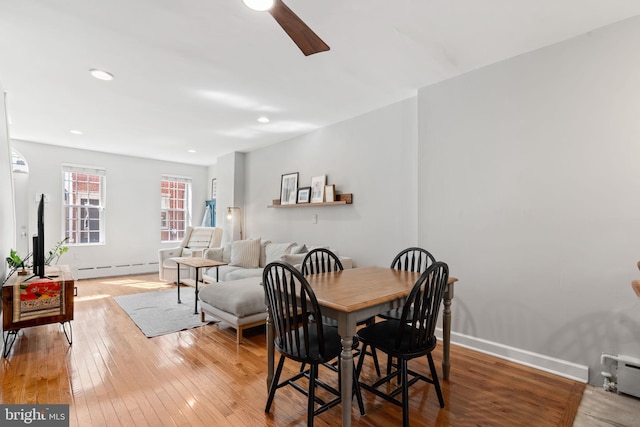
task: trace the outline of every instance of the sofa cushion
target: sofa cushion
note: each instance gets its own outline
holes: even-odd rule
[[[291,253],[291,249],[295,246],[295,243],[270,243],[265,246],[266,261],[265,259],[265,266],[271,262],[280,261],[283,255]]]
[[[212,260],[216,261],[223,262],[223,257],[224,255],[223,248],[209,248],[211,249],[206,249],[203,254],[203,257]]]
[[[250,278],[246,279],[230,281],[208,285],[202,288],[199,293],[199,299],[204,302],[223,311],[242,317],[266,311],[264,289],[260,284],[262,279],[256,278]]]
[[[256,239],[254,240],[241,240],[232,242],[231,247],[231,258],[229,263],[230,265],[248,268],[258,268],[259,266],[261,247],[261,239]]]
[[[225,281],[233,281],[253,277],[259,277],[261,278],[263,270],[261,266],[257,268],[238,268],[228,272],[225,277]]]

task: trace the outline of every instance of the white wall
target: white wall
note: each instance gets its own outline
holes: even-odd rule
[[[433,250],[437,257],[449,262],[452,274],[462,279],[456,289],[453,327],[456,332],[497,343],[487,349],[509,356],[512,347],[589,366],[591,384],[601,384],[599,357],[602,352],[640,357],[640,301],[634,295],[629,282],[639,277],[640,195],[640,57],[636,48],[640,35],[640,18],[635,18],[565,42],[499,63],[419,91],[420,149],[420,244]]]
[[[4,280],[5,276],[8,272],[8,267],[4,259],[9,255],[11,248],[15,248],[15,222],[13,196],[13,189],[11,159],[11,149],[9,143],[5,99],[5,94],[2,86],[0,83],[0,202],[0,283]]]
[[[389,265],[393,257],[399,250],[417,243],[417,138],[417,100],[413,98],[285,142],[248,153],[246,157],[246,186],[245,199],[246,211],[245,236],[252,238],[260,237],[277,242],[293,241],[314,245],[329,245],[343,255],[352,257],[357,265]],[[280,209],[266,208],[275,199],[279,199],[281,175],[299,171],[299,186],[309,186],[312,177],[327,174],[327,184],[335,184],[337,193],[353,193],[353,204],[342,206],[304,207]],[[318,224],[312,224],[312,217],[318,214]]]
[[[62,181],[61,164],[66,163],[102,167],[107,169],[106,192],[107,196],[105,213],[106,235],[104,245],[71,246],[69,252],[63,255],[60,262],[71,266],[77,278],[98,277],[145,272],[158,272],[158,248],[177,246],[176,243],[160,243],[160,178],[163,173],[192,177],[193,201],[193,225],[200,225],[204,214],[205,202],[210,191],[210,183],[206,167],[129,157],[13,140],[13,145],[27,160],[30,172],[26,198],[31,201],[29,236],[35,233],[36,193],[46,193],[49,197],[49,202],[45,208],[45,243],[47,250],[63,238],[62,221]]]

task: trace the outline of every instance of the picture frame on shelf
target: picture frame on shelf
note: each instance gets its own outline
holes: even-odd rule
[[[317,176],[312,178],[311,183],[311,203],[320,203],[324,202],[324,193],[326,182],[326,174],[321,176]]]
[[[325,202],[335,202],[335,185],[331,184],[333,185],[325,185]]]
[[[282,205],[296,204],[297,198],[298,180],[299,172],[284,174],[281,177],[281,190],[280,201]]]
[[[297,190],[297,202],[298,204],[302,204],[309,203],[310,202],[311,188],[312,187],[302,187]]]

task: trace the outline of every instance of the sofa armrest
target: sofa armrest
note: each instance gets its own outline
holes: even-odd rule
[[[342,264],[344,269],[349,269],[353,268],[353,261],[351,257],[339,256],[339,258]]]
[[[158,251],[160,264],[162,265],[163,261],[170,258],[179,257],[182,255],[182,247],[175,247],[177,248],[173,248],[161,249]]]

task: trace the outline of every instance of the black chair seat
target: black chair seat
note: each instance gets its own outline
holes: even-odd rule
[[[388,321],[379,322],[358,331],[357,336],[359,340],[361,340],[393,357],[397,357],[409,359],[423,355],[431,351],[436,347],[437,339],[434,335],[419,344],[410,342],[412,325],[406,323],[401,325],[400,320],[386,320]],[[396,344],[396,337],[400,328],[404,329],[399,345]]]
[[[283,345],[279,337],[274,340],[274,346],[279,352],[294,360],[305,363],[325,363],[330,361],[339,356],[342,349],[341,340],[336,328],[327,325],[323,325],[324,345],[323,354],[320,354],[319,345],[318,334],[317,330],[311,328],[308,330],[309,338],[309,350],[305,346],[305,340],[301,338],[299,345],[295,344],[288,346]],[[304,336],[305,330],[299,327],[300,338]]]

